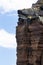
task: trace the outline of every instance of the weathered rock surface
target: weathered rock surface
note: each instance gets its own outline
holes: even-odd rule
[[[18,15],[19,17],[18,22],[18,26],[16,28],[16,32],[17,46],[17,65],[43,65],[43,19],[42,21],[43,17],[43,8],[42,4],[43,0],[38,0],[36,4],[33,4],[35,5],[31,7],[33,8],[28,9],[18,10]],[[37,7],[36,6],[38,5],[41,5]],[[41,16],[42,18],[40,21]],[[39,4],[39,3],[40,3],[41,4]],[[36,9],[37,9],[37,10],[36,11]],[[41,12],[41,13],[40,14],[40,12]]]

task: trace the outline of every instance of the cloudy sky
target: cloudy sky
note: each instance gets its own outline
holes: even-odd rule
[[[0,65],[16,65],[16,45],[17,47],[16,41],[16,37],[15,39],[16,33],[16,27],[18,19],[17,21],[18,18],[17,13],[18,8],[19,9],[21,9],[26,8],[24,9],[29,8],[30,8],[33,2],[34,3],[38,0],[0,0]]]

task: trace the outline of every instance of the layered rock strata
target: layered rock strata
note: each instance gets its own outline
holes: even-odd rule
[[[16,33],[17,47],[17,65],[43,65],[43,0],[38,0],[36,4],[32,5],[32,8],[20,10],[18,10],[18,14],[19,18],[18,20],[18,24],[16,28]]]

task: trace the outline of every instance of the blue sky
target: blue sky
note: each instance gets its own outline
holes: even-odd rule
[[[0,24],[0,30],[2,28],[3,29],[4,28],[6,30],[8,31],[6,32],[15,33],[15,29],[17,22],[17,11],[13,11],[11,12],[10,12],[3,14],[0,15],[0,21],[1,19]],[[16,15],[13,15],[14,14]]]
[[[32,3],[34,3],[38,0],[20,0],[22,1],[18,0],[0,0],[0,65],[16,65],[16,57],[17,59],[16,55],[17,51],[16,53],[16,48],[17,44],[15,36],[16,36],[16,28],[18,20],[17,10],[20,9],[28,8],[31,7]]]
[[[17,17],[17,11],[13,11],[8,13],[5,13],[5,14],[0,14],[0,65],[16,65],[16,48],[15,47],[16,47],[15,37],[16,35],[14,35],[16,32],[17,19],[18,17]],[[6,40],[9,39],[9,37],[13,34],[14,37],[14,39],[13,39],[14,41],[13,42],[10,40],[10,41]],[[9,42],[12,42],[12,47],[8,47],[9,45],[11,45]],[[3,39],[4,35],[6,39]],[[15,46],[13,47],[13,43],[14,43]],[[16,15],[13,15],[13,14],[16,14]],[[9,36],[7,35],[10,34]],[[8,38],[6,38],[7,36]],[[3,42],[5,42],[3,43]],[[14,13],[13,12],[14,12]],[[2,38],[1,38],[2,37]],[[11,39],[12,39],[12,38]],[[2,42],[2,43],[1,42]],[[4,44],[5,43],[5,44]],[[7,45],[8,44],[8,45]],[[5,46],[4,46],[5,45]]]

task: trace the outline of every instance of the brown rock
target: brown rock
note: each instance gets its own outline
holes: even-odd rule
[[[26,10],[21,10],[21,11],[19,11],[19,13],[18,13],[20,16],[19,16],[19,22],[18,22],[18,26],[16,27],[16,39],[17,39],[17,65],[43,65],[43,24],[42,21],[40,21],[39,17],[36,16],[35,14],[37,13],[37,10],[36,13],[31,15],[31,18],[30,18],[30,14],[27,13],[27,11],[29,12],[29,9]],[[42,2],[42,0],[40,0],[38,1],[37,4],[38,2]],[[31,12],[31,13],[34,13],[34,12]],[[43,17],[43,16],[40,16]],[[39,14],[38,15],[39,16]],[[41,11],[41,10],[40,10]],[[43,15],[43,14],[42,15]],[[21,15],[22,15],[22,16]],[[29,16],[29,17],[28,17]]]

